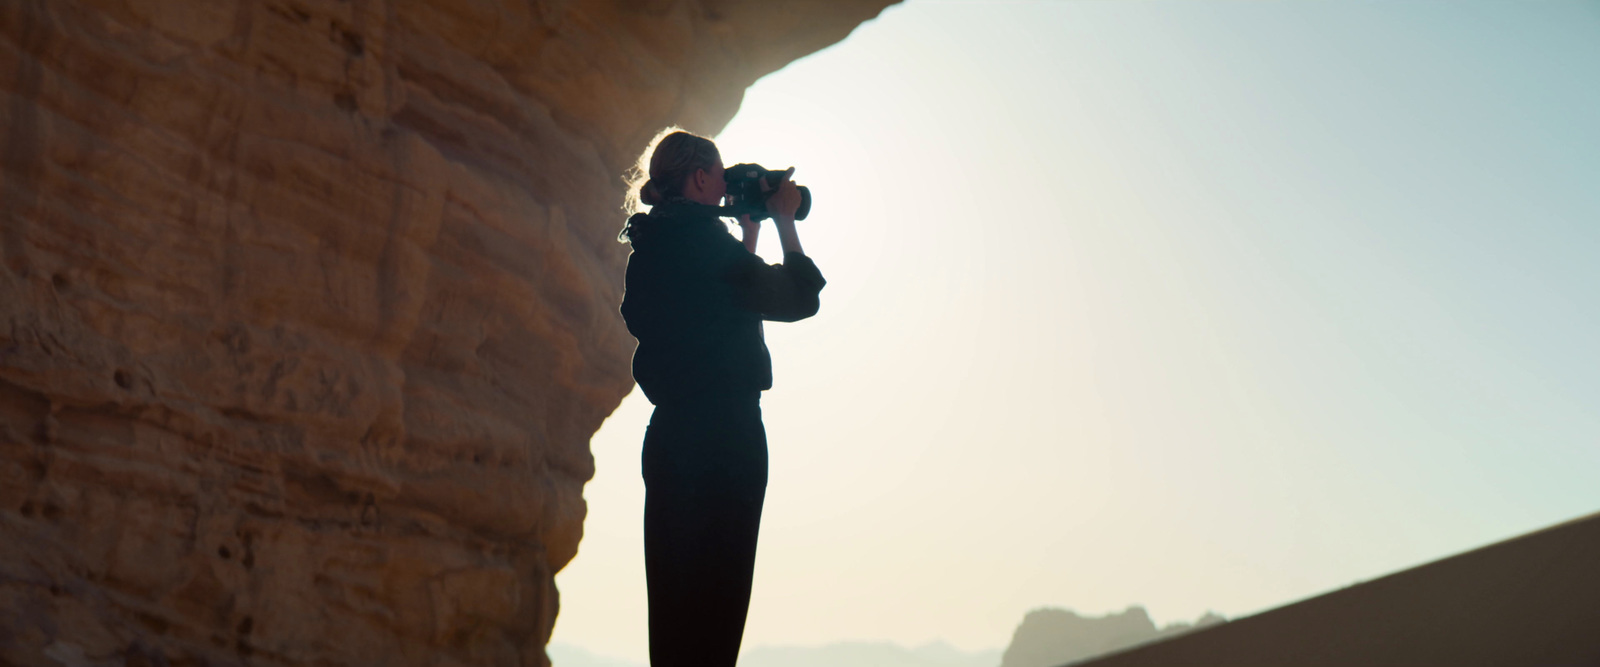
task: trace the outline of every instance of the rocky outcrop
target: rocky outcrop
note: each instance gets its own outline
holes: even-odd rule
[[[1600,665],[1600,517],[1598,513],[1205,629],[1084,663],[1079,667],[1282,667],[1346,667],[1354,665],[1448,665],[1452,667],[1495,667],[1507,665],[1552,667]]]
[[[583,528],[582,486],[594,471],[587,440],[630,388],[632,342],[617,313],[626,248],[616,243],[623,172],[654,131],[669,123],[714,133],[736,112],[744,88],[760,76],[843,37],[889,0],[470,0],[18,0],[0,4],[0,532],[0,664],[548,664],[543,651],[558,608],[551,576],[573,557]]]
[[[1001,667],[1055,667],[1158,640],[1172,637],[1201,628],[1225,622],[1222,616],[1209,612],[1193,623],[1175,623],[1162,627],[1157,627],[1143,607],[1132,606],[1122,612],[1096,617],[1083,616],[1071,610],[1047,608],[1030,611],[1016,630],[1010,644],[1002,655]]]

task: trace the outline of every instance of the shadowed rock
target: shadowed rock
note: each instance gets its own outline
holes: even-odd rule
[[[1600,514],[1590,516],[1262,613],[1085,663],[1079,667],[1171,667],[1229,665],[1236,667],[1341,667],[1355,665],[1410,665],[1572,667],[1600,665]]]

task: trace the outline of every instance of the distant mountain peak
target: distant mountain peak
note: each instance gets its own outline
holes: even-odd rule
[[[1192,624],[1179,622],[1158,628],[1143,606],[1133,605],[1122,611],[1098,616],[1086,616],[1072,610],[1057,608],[1040,608],[1028,612],[1014,634],[1011,643],[1003,654],[1000,667],[1052,667],[1101,655],[1158,639],[1162,639],[1227,620],[1222,616],[1209,611]]]

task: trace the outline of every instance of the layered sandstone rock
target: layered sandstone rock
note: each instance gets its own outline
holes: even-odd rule
[[[734,114],[747,84],[793,59],[840,39],[889,0],[549,0],[13,0],[0,9],[0,509],[0,664],[546,664],[543,648],[558,608],[551,576],[574,556],[583,526],[582,486],[594,471],[587,440],[631,386],[628,364],[633,345],[617,314],[626,247],[616,243],[623,170],[653,132],[667,123],[714,133]]]

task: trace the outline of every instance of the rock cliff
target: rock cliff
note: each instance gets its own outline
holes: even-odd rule
[[[583,528],[582,486],[594,471],[587,440],[630,388],[632,342],[617,313],[626,248],[616,242],[623,171],[653,132],[668,123],[713,133],[729,121],[754,79],[844,37],[891,0],[18,0],[0,3],[0,523],[0,664],[548,664],[543,649],[558,609],[551,576],[574,556]]]

